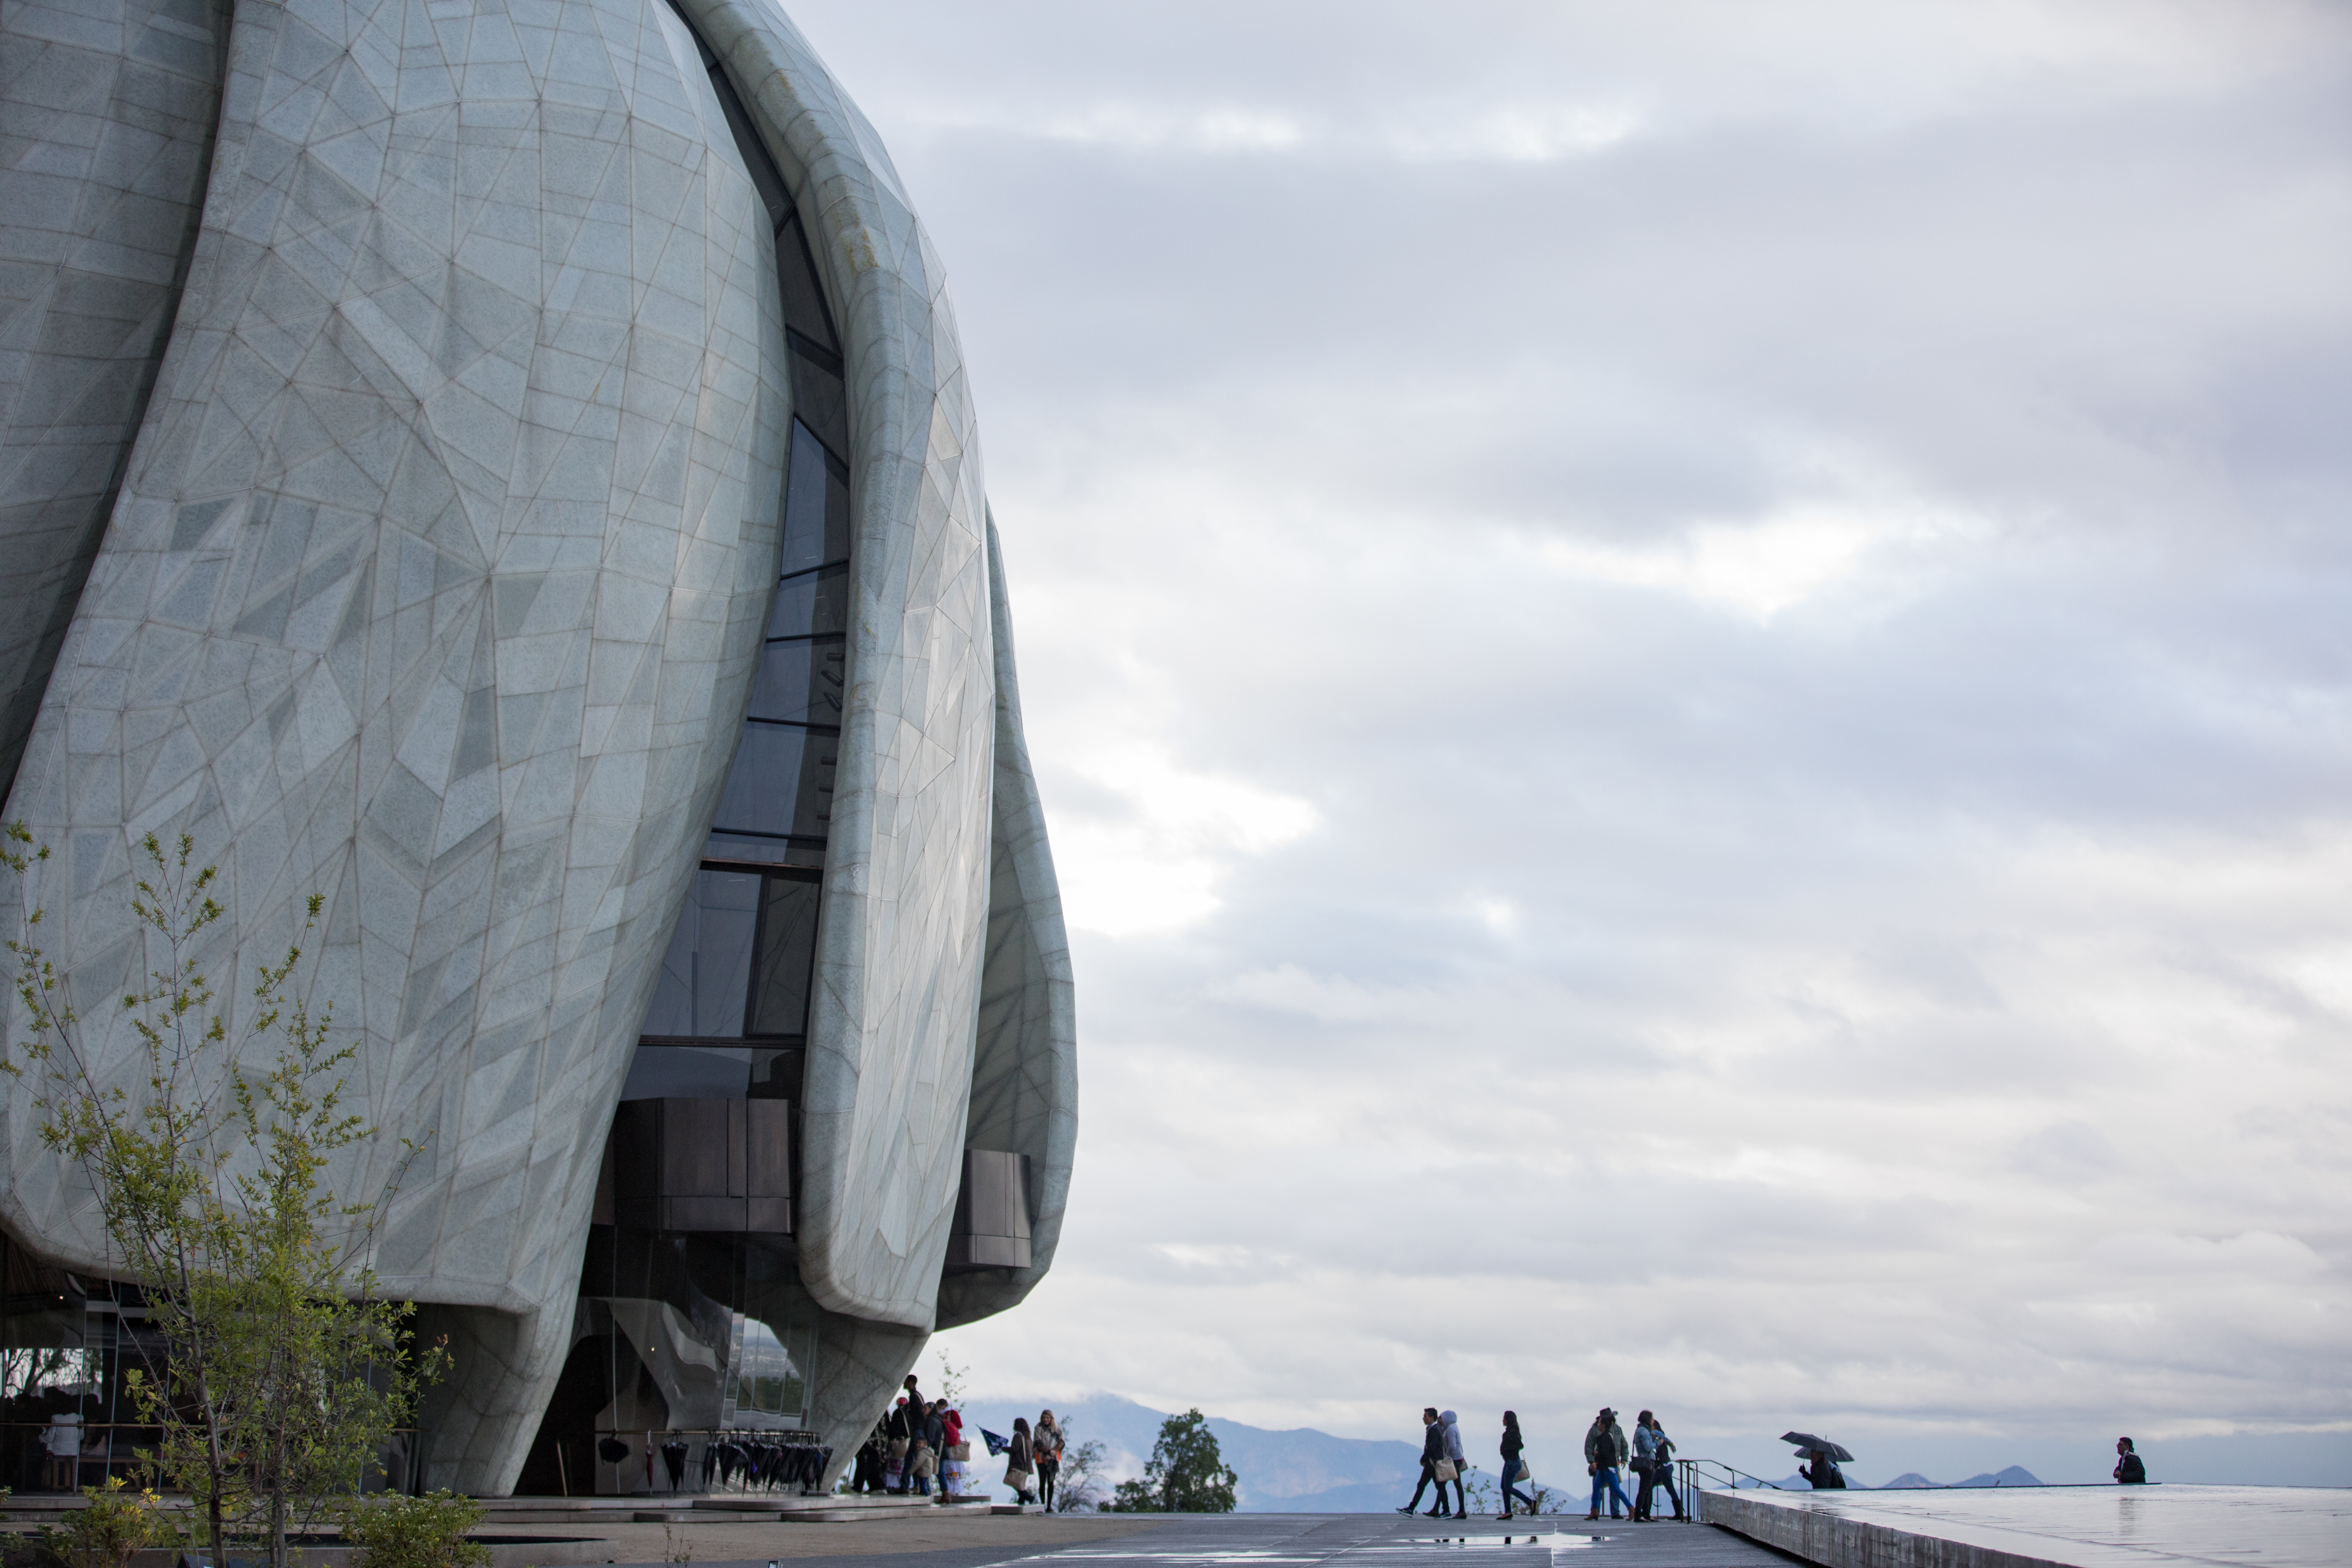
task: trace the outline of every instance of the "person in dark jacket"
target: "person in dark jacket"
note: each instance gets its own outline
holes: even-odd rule
[[[1412,1499],[1396,1511],[1407,1514],[1415,1512],[1424,1492],[1435,1479],[1435,1466],[1444,1456],[1444,1434],[1435,1407],[1425,1407],[1422,1414],[1424,1428],[1424,1436],[1421,1458],[1420,1478]],[[1442,1510],[1445,1504],[1443,1483],[1438,1488],[1438,1507]]]
[[[2133,1440],[2127,1436],[2117,1438],[2116,1448],[2118,1461],[2113,1473],[2116,1480],[2120,1484],[2145,1484],[2147,1479],[2144,1463],[2136,1451]]]
[[[1652,1414],[1648,1417],[1653,1441],[1654,1479],[1656,1489],[1664,1491],[1674,1505],[1675,1520],[1685,1519],[1685,1511],[1675,1479],[1673,1456],[1675,1446],[1664,1431],[1661,1425]]]
[[[1512,1504],[1515,1500],[1524,1505],[1524,1511],[1532,1516],[1537,1510],[1537,1500],[1517,1487],[1516,1480],[1527,1471],[1523,1458],[1524,1443],[1516,1413],[1507,1410],[1503,1415],[1503,1429],[1500,1448],[1502,1463],[1500,1489],[1504,1507],[1497,1518],[1507,1521],[1513,1517]]]
[[[1602,1407],[1587,1435],[1583,1448],[1593,1487],[1587,1520],[1598,1520],[1604,1491],[1611,1500],[1611,1519],[1623,1519],[1630,1507],[1620,1483],[1620,1470],[1630,1455],[1630,1445],[1612,1408]]]
[[[1028,1422],[1025,1417],[1015,1416],[1013,1423],[1013,1433],[1007,1452],[1007,1484],[1014,1488],[1019,1501],[1025,1504],[1036,1502],[1035,1485],[1035,1450]],[[1027,1479],[1020,1483],[1008,1479],[1015,1474],[1025,1474]]]
[[[902,1394],[886,1417],[885,1490],[897,1494],[906,1490],[908,1479],[908,1470],[913,1429],[908,1399]]]
[[[1814,1489],[1846,1489],[1847,1482],[1830,1454],[1822,1450],[1813,1450],[1810,1456],[1811,1462],[1810,1466],[1800,1465],[1799,1475],[1811,1483]]]

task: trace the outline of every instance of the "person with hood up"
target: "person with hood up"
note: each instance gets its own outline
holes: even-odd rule
[[[1459,1430],[1457,1412],[1446,1410],[1440,1413],[1439,1422],[1444,1433],[1444,1452],[1454,1471],[1453,1481],[1455,1492],[1454,1518],[1467,1520],[1464,1476],[1469,1465]],[[1439,1499],[1442,1506],[1444,1496],[1444,1481],[1440,1479]]]
[[[1611,1500],[1611,1519],[1622,1519],[1631,1508],[1620,1483],[1620,1469],[1631,1454],[1629,1442],[1612,1408],[1602,1407],[1587,1435],[1583,1447],[1593,1486],[1587,1520],[1598,1520],[1604,1489]]]
[[[1436,1467],[1444,1459],[1444,1434],[1437,1409],[1425,1406],[1421,1415],[1424,1425],[1420,1478],[1412,1499],[1396,1511],[1409,1515],[1416,1512],[1422,1496],[1436,1478]],[[1442,1481],[1438,1483],[1438,1509],[1444,1508],[1444,1487]]]

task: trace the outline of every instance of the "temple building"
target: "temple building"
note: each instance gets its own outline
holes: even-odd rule
[[[139,1068],[138,1039],[104,1005],[150,963],[128,909],[142,836],[192,834],[230,913],[197,955],[226,999],[293,937],[307,896],[325,897],[301,985],[359,1040],[351,1092],[378,1132],[335,1180],[384,1204],[371,1262],[456,1359],[406,1440],[414,1482],[480,1493],[647,1490],[746,1445],[832,1450],[818,1482],[837,1476],[931,1333],[1016,1305],[1051,1264],[1071,1172],[1076,1097],[1071,976],[1054,869],[1021,723],[1007,593],[943,269],[875,132],[773,0],[29,0],[0,9],[0,784],[50,859],[5,894],[11,930],[35,906],[108,1075]],[[126,1467],[138,1433],[121,1382],[144,1331],[136,1293],[116,1280],[89,1183],[40,1144],[25,1088],[0,1082],[5,1303],[0,1342],[65,1374],[11,1376],[0,1482],[31,1462],[24,1429],[70,1405],[89,1425],[83,1479]]]

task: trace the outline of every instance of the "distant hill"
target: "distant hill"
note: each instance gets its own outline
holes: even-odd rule
[[[2045,1484],[2021,1466],[2012,1466],[1998,1472],[1988,1472],[1948,1485],[1953,1488],[2035,1487]],[[1948,1484],[1936,1482],[1916,1472],[1906,1472],[1875,1489],[1866,1487],[1848,1477],[1852,1489],[1909,1489],[1943,1488]],[[1773,1484],[1785,1490],[1804,1491],[1811,1489],[1810,1484],[1800,1475],[1791,1474]],[[1741,1483],[1752,1488],[1768,1484],[1759,1481]]]
[[[1406,1502],[1419,1474],[1419,1448],[1411,1443],[1344,1438],[1309,1428],[1268,1430],[1212,1415],[1208,1423],[1224,1459],[1240,1476],[1236,1498],[1242,1511],[1377,1512]],[[1106,1445],[1106,1483],[1141,1474],[1166,1414],[1107,1393],[1054,1405],[1074,1445],[1097,1439]],[[974,1399],[965,1404],[966,1420],[1006,1435],[1015,1414],[1035,1420],[1039,1407]],[[973,1468],[992,1483],[1003,1472],[1003,1460],[984,1471],[976,1457]]]
[[[1980,1474],[1952,1484],[1955,1488],[2038,1487],[2045,1484],[2021,1466],[2011,1466],[1998,1472]]]

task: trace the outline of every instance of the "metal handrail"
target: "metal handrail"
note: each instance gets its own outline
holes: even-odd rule
[[[1739,1481],[1744,1479],[1762,1488],[1779,1490],[1785,1489],[1776,1482],[1741,1471],[1727,1462],[1704,1458],[1677,1458],[1675,1462],[1681,1469],[1684,1491],[1687,1495],[1701,1489],[1707,1479],[1700,1471],[1700,1467],[1709,1467],[1723,1473],[1728,1479],[1720,1489],[1739,1489]]]

